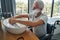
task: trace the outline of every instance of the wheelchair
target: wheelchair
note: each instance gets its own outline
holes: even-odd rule
[[[39,39],[42,40],[51,40],[54,33],[54,29],[56,29],[55,24],[51,25],[52,24],[47,23],[47,33],[41,38]]]
[[[46,34],[39,40],[52,40],[52,37],[54,33],[55,28],[56,29],[55,25],[58,24],[56,25],[60,25],[60,20],[57,20],[53,23],[55,24],[50,25],[52,24],[47,23],[47,34]]]
[[[41,40],[51,40],[54,33],[55,28],[56,30],[55,24],[57,24],[58,24],[59,20],[58,20],[54,22],[54,24],[51,24],[47,23],[47,31],[46,29],[47,33],[41,38],[39,39]],[[30,30],[33,31],[31,26]]]

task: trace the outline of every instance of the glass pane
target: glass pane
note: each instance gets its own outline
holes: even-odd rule
[[[16,2],[16,14],[27,14],[28,12],[28,0],[15,0]]]
[[[44,7],[43,12],[45,12],[49,18],[50,17],[51,13],[52,1],[53,0],[42,0],[44,3]]]
[[[54,0],[54,6],[53,13],[53,17],[60,17],[60,0]]]

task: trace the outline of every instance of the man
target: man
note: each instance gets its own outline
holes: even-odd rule
[[[22,15],[16,16],[13,18],[12,18],[9,20],[11,24],[18,23],[24,24],[25,25],[30,26],[34,28],[34,30],[33,30],[35,34],[39,37],[42,37],[45,33],[46,35],[46,31],[47,21],[47,16],[46,15],[42,13],[42,11],[44,7],[44,3],[40,0],[35,0],[33,6],[33,12],[30,14],[26,15]],[[34,20],[30,21],[28,19],[28,21],[16,20],[14,19],[19,18],[23,18],[21,17],[28,18],[32,18]]]

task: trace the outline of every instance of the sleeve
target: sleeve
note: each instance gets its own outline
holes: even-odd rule
[[[41,16],[40,20],[41,19],[45,22],[43,23],[47,23],[48,18],[46,17],[48,16],[43,15],[45,16]]]

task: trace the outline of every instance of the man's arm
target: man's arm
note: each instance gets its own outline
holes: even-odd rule
[[[43,20],[39,20],[35,22],[29,21],[27,21],[15,20],[18,24],[19,23],[29,26],[36,27],[36,26],[44,24],[44,21]]]
[[[24,14],[26,15],[18,15],[13,18],[29,18],[28,15],[29,14]]]

